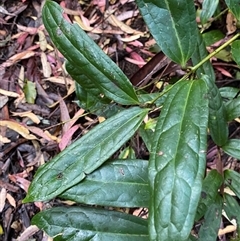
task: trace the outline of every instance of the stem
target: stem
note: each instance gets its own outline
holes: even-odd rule
[[[191,72],[195,72],[197,69],[211,58],[222,50],[229,45],[235,40],[239,37],[240,37],[240,33],[237,34],[232,38],[226,42],[218,48],[211,53],[205,58],[196,65],[191,68]]]

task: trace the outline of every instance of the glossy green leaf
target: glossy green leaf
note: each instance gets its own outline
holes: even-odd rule
[[[44,25],[54,43],[58,49],[71,64],[75,68],[81,73],[84,78],[89,80],[107,97],[118,103],[126,105],[138,104],[138,99],[131,83],[121,70],[96,44],[77,24],[71,24],[62,17],[63,11],[59,5],[53,1],[47,0],[42,11]]]
[[[237,172],[233,170],[228,169],[224,171],[224,175],[225,183],[238,197],[240,200],[240,188],[239,190],[240,184],[240,174]]]
[[[49,236],[54,237],[56,241],[94,241],[130,241],[148,241],[148,237],[147,220],[142,219],[128,214],[119,212],[93,208],[83,207],[59,207],[55,208],[49,209],[35,215],[32,220],[32,224],[37,226],[46,232]]]
[[[227,153],[229,155],[239,160],[240,160],[240,139],[231,139],[223,146],[222,147],[223,151]]]
[[[228,130],[227,115],[224,103],[217,87],[213,79],[206,75],[203,75],[202,78],[204,80],[208,87],[208,95],[205,97],[209,99],[209,128],[211,136],[214,142],[219,146],[223,146],[227,142],[228,138]]]
[[[26,82],[24,84],[23,88],[23,92],[24,92],[27,103],[34,104],[35,102],[35,101],[37,94],[35,83],[34,83],[31,81],[26,80]]]
[[[226,3],[231,12],[232,12],[237,19],[238,20],[240,20],[240,11],[239,4],[239,0],[225,0]]]
[[[222,212],[223,200],[219,195],[218,197],[215,201],[215,203],[213,203],[209,206],[208,207],[206,212],[204,216],[204,220],[202,225],[199,231],[198,236],[199,236],[198,241],[216,241],[218,236],[218,233],[221,221],[222,216]]]
[[[165,0],[161,1],[157,0],[135,0],[147,25],[151,33],[163,52],[171,59],[185,68],[187,62],[190,58],[195,50],[196,47],[197,35],[196,13],[194,3],[192,0],[183,0],[176,2],[176,0]]]
[[[208,100],[204,98],[207,92],[207,87],[202,80],[196,80],[194,81],[182,81],[176,84],[169,92],[159,118],[154,135],[150,155],[149,172],[151,199],[149,213],[149,230],[150,240],[173,241],[185,241],[189,235],[193,225],[198,202],[200,198],[202,187],[202,183],[205,169],[206,159],[207,126],[208,120]]]
[[[203,186],[202,189],[200,202],[199,202],[196,215],[195,217],[195,221],[197,221],[201,218],[203,217],[207,210],[212,204],[216,203],[216,201],[219,197],[219,195],[218,191],[223,182],[223,177],[215,170],[213,170],[209,172],[203,182]]]
[[[227,87],[221,87],[219,90],[222,97],[226,99],[230,99],[230,100],[236,97],[238,93],[240,90],[240,89],[233,87],[229,87],[229,86]]]
[[[204,0],[202,6],[202,10],[200,16],[201,23],[204,24],[213,16],[216,10],[219,3],[219,0]]]
[[[202,35],[198,32],[197,33],[197,46],[196,50],[192,56],[192,58],[191,58],[194,65],[196,65],[202,60],[209,55],[206,49],[205,43],[204,43]],[[197,69],[197,77],[200,78],[205,74],[209,76],[213,80],[215,80],[215,74],[212,66],[210,62],[211,61],[207,61]]]
[[[240,234],[240,206],[236,199],[230,195],[226,193],[224,195],[225,203],[223,207],[224,207],[224,211],[225,211],[227,215],[230,220],[236,220],[237,224],[237,232],[239,236]]]
[[[224,38],[226,36],[218,29],[214,29],[216,30],[211,30],[207,32],[202,34],[203,39],[206,45],[206,46],[210,46],[220,40]]]
[[[95,95],[95,94],[91,92],[91,90],[83,88],[76,80],[75,83],[75,92],[77,97],[77,101],[76,101],[79,106],[85,110],[95,114],[99,116],[104,116],[102,117],[108,118],[112,116],[118,112],[124,109],[122,106],[118,105],[115,103],[110,103],[110,100],[100,95]],[[91,86],[90,84],[89,87]]]
[[[227,120],[230,121],[234,120],[236,118],[240,117],[240,97],[239,97],[237,98],[236,98],[227,102],[225,106],[226,106]]]
[[[235,62],[239,65],[240,65],[240,40],[237,40],[233,42],[231,46],[231,50],[232,56]]]
[[[144,160],[116,160],[112,162],[108,162],[92,173],[86,176],[86,178],[80,183],[67,190],[60,195],[61,198],[74,201],[80,203],[92,205],[112,206],[119,207],[148,207],[149,197],[149,193],[148,176],[147,171],[148,161]]]
[[[27,196],[24,200],[24,202],[28,202],[40,200],[42,201],[52,199],[67,189],[75,185],[84,179],[89,174],[95,170],[109,158],[128,140],[132,137],[146,115],[148,110],[137,107],[132,107],[121,112],[99,124],[78,140],[69,146],[50,161],[47,163],[39,167],[33,180],[29,188]]]

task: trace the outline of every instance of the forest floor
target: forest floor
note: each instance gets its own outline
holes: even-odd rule
[[[96,115],[86,114],[85,110],[78,106],[73,81],[64,70],[64,59],[51,42],[42,22],[41,13],[42,6],[44,1],[38,0],[24,0],[20,1],[10,0],[2,0],[0,6],[0,214],[0,240],[6,241],[15,240],[23,241],[28,240],[51,240],[35,226],[31,226],[31,219],[37,212],[62,201],[54,200],[48,203],[43,202],[22,204],[23,199],[38,167],[49,160],[100,121]],[[141,74],[140,69],[155,55],[158,50],[153,39],[149,33],[134,1],[130,0],[94,0],[90,1],[64,0],[59,3],[64,7],[70,21],[77,22],[99,46],[106,54],[110,56],[130,79],[134,85],[141,85]],[[237,76],[238,67],[227,59],[228,52],[221,59],[213,58],[213,64],[217,78],[218,87],[227,86],[240,87],[240,82]],[[170,78],[181,74],[181,70],[172,64],[170,68],[160,69],[161,74],[154,72],[156,78]],[[208,167],[214,168],[214,161],[216,153],[216,146],[211,142],[207,157],[209,163]],[[237,120],[230,123],[230,136],[240,138],[240,124]],[[225,165],[239,171],[239,163],[233,158],[222,156]],[[227,35],[226,22],[226,16],[211,29],[220,29],[223,34]],[[145,71],[151,72],[153,68],[150,63]],[[195,1],[197,5],[201,8],[201,4]]]

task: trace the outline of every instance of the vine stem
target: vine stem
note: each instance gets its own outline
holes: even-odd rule
[[[191,75],[202,65],[209,60],[218,53],[233,42],[235,40],[239,37],[240,37],[240,33],[237,33],[237,34],[222,45],[211,53],[206,57],[202,60],[196,65],[190,68],[190,71],[181,78],[178,82],[184,80],[185,80]],[[176,83],[175,84],[171,86],[166,90],[163,92],[157,97],[148,103],[148,104],[152,104],[158,100],[161,97],[174,87]]]
[[[239,37],[240,37],[240,33],[236,34],[233,38],[230,39],[218,48],[215,50],[202,60],[196,65],[191,68],[191,72],[193,73],[194,72],[202,65],[209,60],[218,53],[233,42],[235,40]]]

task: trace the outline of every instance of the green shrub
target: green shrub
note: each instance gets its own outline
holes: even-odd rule
[[[240,176],[237,172],[227,169],[223,175],[214,169],[205,176],[206,164],[207,138],[209,133],[219,149],[240,160],[240,140],[228,138],[228,122],[240,115],[239,97],[234,98],[239,90],[235,90],[235,95],[227,88],[219,90],[215,83],[215,75],[209,59],[232,42],[232,52],[234,60],[238,63],[239,42],[238,42],[239,33],[210,55],[207,54],[206,48],[196,22],[196,11],[193,0],[164,0],[136,0],[138,7],[151,33],[166,56],[189,71],[183,78],[161,92],[142,95],[131,83],[123,73],[86,34],[78,25],[69,23],[63,19],[61,7],[54,2],[47,0],[43,9],[43,21],[52,41],[66,59],[66,69],[76,82],[76,91],[81,107],[95,114],[109,116],[104,122],[99,124],[82,137],[44,165],[40,166],[31,184],[24,202],[45,201],[58,197],[81,204],[73,207],[55,207],[41,212],[34,216],[32,222],[42,229],[56,240],[138,240],[176,241],[193,240],[216,240],[221,219],[221,215],[223,208],[230,219],[234,217],[238,225],[237,233],[239,233],[240,214],[238,202],[229,194],[220,195],[219,188],[226,184],[240,198],[239,186]],[[126,159],[122,160],[109,160],[138,130],[148,149],[150,156],[149,160]],[[146,207],[150,212],[147,220],[125,213],[107,210],[107,207]],[[206,23],[216,10],[218,1],[205,1],[203,6],[208,6],[210,13],[203,10],[201,14],[202,25]],[[153,125],[154,133],[147,128],[148,123],[143,123],[145,116],[156,108],[161,109],[160,114]],[[195,222],[203,220],[197,237],[190,234]],[[236,1],[225,1],[237,18],[240,12],[235,6]],[[189,59],[194,63],[193,67],[188,66]],[[224,93],[228,96],[227,101],[223,100]]]

